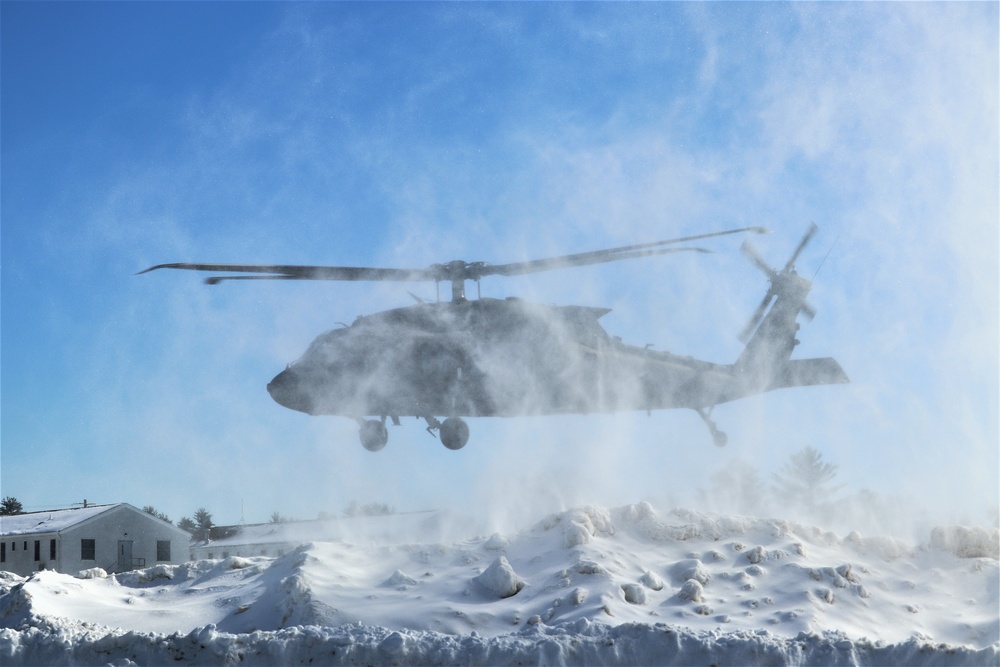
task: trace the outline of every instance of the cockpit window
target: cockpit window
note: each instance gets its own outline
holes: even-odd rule
[[[347,334],[348,328],[337,328],[320,334],[311,344],[302,358],[317,354],[322,353],[337,340],[341,338]]]

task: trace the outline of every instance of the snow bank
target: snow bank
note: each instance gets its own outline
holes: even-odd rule
[[[157,665],[161,664],[270,666],[275,665],[470,665],[495,664],[604,665],[776,664],[791,665],[887,665],[984,666],[998,663],[996,647],[974,650],[932,644],[913,639],[895,646],[853,640],[840,633],[802,633],[791,639],[776,637],[766,630],[701,633],[662,624],[626,624],[615,626],[581,620],[575,623],[550,626],[539,624],[490,639],[476,634],[454,635],[355,625],[333,628],[307,626],[238,635],[220,632],[211,625],[188,632],[167,635],[59,626],[0,631],[0,661],[7,665],[58,667],[62,665]]]
[[[989,556],[994,532],[954,528],[935,530],[928,545],[912,546],[894,538],[838,534],[794,522],[674,510],[661,514],[647,503],[611,509],[588,506],[552,514],[517,534],[466,537],[453,542],[384,543],[339,541],[310,543],[279,558],[232,558],[156,567],[105,577],[78,578],[44,570],[26,578],[0,574],[0,662],[4,664],[383,664],[743,664],[1000,664],[1000,563]]]

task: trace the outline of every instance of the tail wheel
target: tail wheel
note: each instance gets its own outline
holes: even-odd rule
[[[388,438],[388,432],[384,422],[377,420],[367,420],[361,426],[359,433],[361,443],[366,450],[374,452],[383,449],[387,442]]]
[[[449,417],[440,426],[439,434],[442,444],[449,449],[454,450],[458,450],[465,446],[469,438],[470,431],[466,422],[462,419],[458,417]]]

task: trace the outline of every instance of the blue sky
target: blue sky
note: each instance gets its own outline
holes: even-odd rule
[[[963,519],[996,507],[998,491],[998,4],[208,3],[3,3],[2,8],[2,219],[2,427],[0,489],[35,510],[87,500],[152,505],[176,519],[205,505],[221,523],[340,511],[351,499],[413,509],[448,506],[511,515],[584,502],[615,504],[651,497],[691,503],[715,471],[742,460],[768,474],[801,447],[814,446],[838,466],[849,491],[864,489]],[[296,414],[271,402],[264,385],[320,333],[357,315],[412,303],[407,291],[432,298],[433,285],[275,283],[204,286],[193,273],[132,275],[151,264],[178,261],[292,263],[421,267],[454,259],[508,262],[748,225],[773,228],[756,246],[774,265],[782,265],[811,220],[822,230],[798,263],[810,277],[829,251],[810,300],[820,315],[803,328],[797,357],[836,356],[852,385],[779,392],[720,407],[714,412],[731,445],[717,450],[691,412],[471,421],[471,443],[459,453],[446,451],[413,419],[390,431],[390,444],[376,456],[361,449],[353,421]],[[713,255],[669,257],[482,282],[483,295],[611,307],[604,327],[629,342],[727,363],[739,355],[737,334],[763,294],[766,280],[738,252],[739,240],[721,239]]]

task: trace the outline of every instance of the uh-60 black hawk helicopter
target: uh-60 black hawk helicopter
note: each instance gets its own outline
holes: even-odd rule
[[[448,449],[458,450],[468,442],[469,428],[463,417],[540,415],[690,408],[701,416],[719,447],[728,440],[709,417],[715,405],[780,388],[850,382],[834,358],[790,359],[796,340],[798,314],[815,315],[805,301],[812,284],[794,271],[794,262],[817,229],[813,224],[781,271],[770,268],[745,241],[741,248],[769,278],[768,291],[741,336],[746,347],[734,364],[719,364],[626,344],[604,331],[598,320],[610,309],[582,306],[539,305],[518,299],[466,298],[465,282],[493,275],[510,276],[685,251],[708,252],[701,248],[666,246],[729,234],[768,231],[756,226],[537,260],[500,264],[457,260],[420,269],[319,266],[176,263],[157,265],[139,273],[168,268],[236,274],[206,278],[208,285],[233,280],[448,281],[452,283],[451,301],[423,302],[366,316],[318,336],[303,355],[266,385],[271,397],[282,406],[312,415],[338,415],[358,420],[362,445],[373,452],[382,449],[388,440],[387,417],[398,426],[401,415],[422,418]]]

